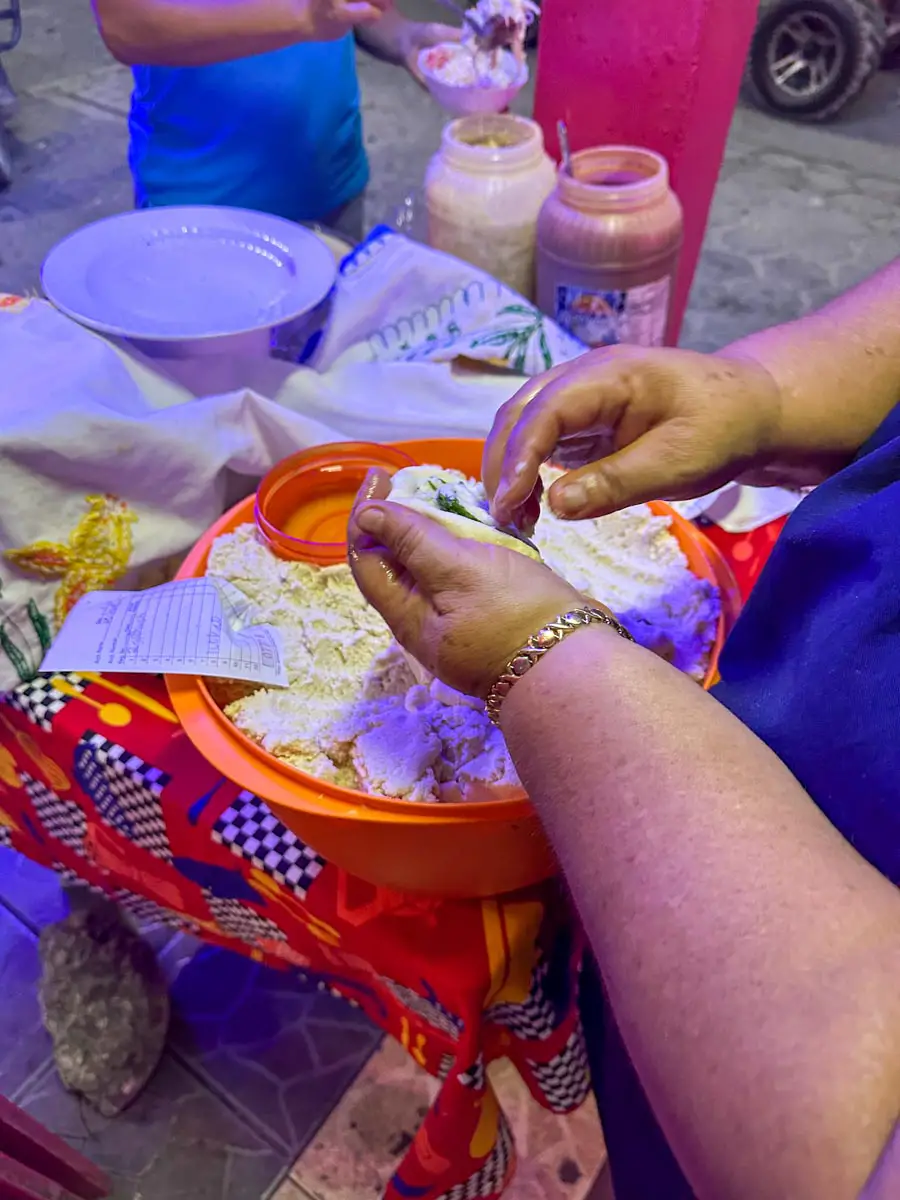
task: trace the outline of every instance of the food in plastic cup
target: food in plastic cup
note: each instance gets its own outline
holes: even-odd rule
[[[285,559],[327,566],[345,561],[347,556],[347,525],[355,499],[369,469],[380,466],[391,475],[401,468],[417,464],[406,453],[392,446],[361,442],[346,442],[314,447],[294,454],[279,462],[262,480],[256,498],[254,516],[259,533],[277,556]]]
[[[496,66],[486,75],[479,77],[473,52],[466,46],[458,43],[443,43],[420,51],[418,65],[430,93],[443,108],[456,116],[504,112],[529,79],[528,62],[519,62],[511,51],[503,50],[496,52]]]

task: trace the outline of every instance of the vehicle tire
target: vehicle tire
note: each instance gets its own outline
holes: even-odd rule
[[[2,191],[11,184],[13,176],[12,162],[10,150],[7,137],[4,129],[0,125],[0,191]]]
[[[540,24],[540,14],[536,13],[527,28],[525,42],[526,49],[532,49],[536,48],[539,40]]]
[[[779,115],[805,121],[828,121],[858,96],[880,64],[887,37],[885,17],[878,0],[761,0],[758,23],[753,37],[747,71],[748,88],[759,105]]]
[[[887,41],[881,65],[884,69],[895,70],[900,69],[900,7],[887,18]]]

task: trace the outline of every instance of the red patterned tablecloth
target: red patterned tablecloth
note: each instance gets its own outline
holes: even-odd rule
[[[706,536],[716,545],[732,569],[742,597],[746,601],[788,519],[783,516],[755,530],[738,534],[728,533],[708,519],[702,518],[696,522]]]
[[[515,1153],[509,1128],[484,1071],[499,1056],[513,1060],[539,1104],[564,1113],[583,1103],[590,1082],[575,996],[584,945],[556,883],[485,901],[432,901],[375,888],[324,861],[283,826],[261,799],[226,780],[196,752],[173,716],[162,681],[146,677],[68,675],[62,680],[41,675],[3,697],[0,706],[0,842],[59,872],[66,881],[99,888],[141,918],[163,920],[277,967],[298,972],[360,1007],[444,1085],[387,1190],[386,1200],[497,1200],[514,1169]],[[730,536],[712,525],[704,528],[732,565],[744,596],[748,593],[783,525],[782,520],[748,535]]]

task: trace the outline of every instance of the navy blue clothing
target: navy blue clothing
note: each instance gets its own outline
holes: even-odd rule
[[[850,466],[815,490],[792,515],[726,646],[721,665],[722,681],[715,696],[774,750],[844,837],[885,876],[900,885],[900,405]],[[657,1126],[602,995],[594,968],[586,972],[581,1000],[597,1094],[606,1133],[617,1200],[679,1200],[693,1196]]]

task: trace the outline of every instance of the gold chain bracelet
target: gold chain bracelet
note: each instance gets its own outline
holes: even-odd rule
[[[549,651],[573,632],[594,623],[606,625],[620,636],[631,642],[635,640],[625,627],[611,615],[597,608],[586,607],[564,613],[538,630],[508,663],[504,671],[491,687],[486,700],[486,709],[492,724],[499,725],[500,707],[513,686]]]

